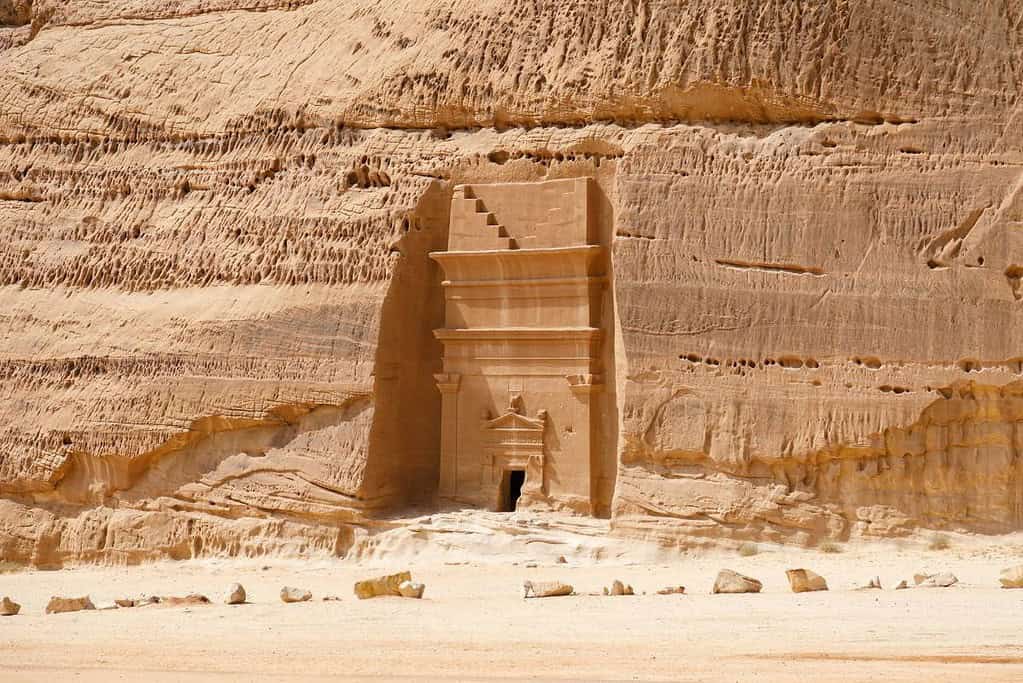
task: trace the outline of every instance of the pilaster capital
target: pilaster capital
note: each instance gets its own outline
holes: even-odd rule
[[[456,373],[442,373],[434,375],[437,385],[438,390],[443,394],[449,394],[457,393],[460,383],[461,375]]]

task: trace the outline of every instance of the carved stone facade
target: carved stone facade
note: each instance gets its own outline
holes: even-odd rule
[[[585,513],[594,512],[600,412],[590,404],[601,388],[602,296],[606,281],[606,256],[597,236],[595,214],[598,206],[590,179],[582,178],[523,184],[465,185],[456,187],[452,202],[449,251],[430,255],[445,269],[446,325],[434,333],[444,346],[443,372],[436,377],[443,398],[439,497],[498,510],[511,510],[521,506],[566,508]]]

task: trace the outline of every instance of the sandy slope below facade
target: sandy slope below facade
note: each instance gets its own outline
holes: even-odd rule
[[[123,680],[173,681],[362,679],[381,680],[569,680],[946,681],[1006,681],[1023,679],[1023,646],[1019,631],[1023,592],[998,589],[997,571],[1023,559],[1019,538],[992,548],[956,538],[951,549],[933,552],[910,544],[845,549],[841,554],[824,554],[762,546],[759,555],[699,554],[656,564],[623,558],[601,562],[569,556],[567,565],[542,559],[531,568],[529,549],[457,564],[431,558],[397,566],[373,562],[269,560],[160,563],[131,568],[84,568],[54,572],[24,572],[0,576],[0,594],[10,594],[23,604],[22,616],[0,620],[0,655],[5,663],[4,680]],[[156,607],[47,616],[42,613],[49,595],[91,594],[95,602],[142,593],[179,595],[198,590],[216,599],[236,579],[248,588],[250,605],[179,608]],[[428,586],[423,601],[386,598],[359,602],[352,594],[353,580],[407,566]],[[714,574],[723,566],[759,577],[766,585],[761,595],[710,596]],[[789,592],[783,569],[796,566],[811,567],[828,577],[831,592],[795,595]],[[890,590],[899,581],[917,571],[955,571],[964,585],[948,589]],[[521,600],[522,579],[559,579],[573,584],[580,595],[542,600]],[[312,589],[315,602],[285,606],[276,595],[284,583]],[[646,595],[612,598],[594,595],[617,577]],[[851,587],[879,574],[884,591],[851,591]],[[653,591],[670,584],[686,584],[686,596],[659,596]],[[340,595],[341,602],[322,602],[324,595]]]

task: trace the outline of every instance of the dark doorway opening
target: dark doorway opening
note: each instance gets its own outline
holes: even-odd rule
[[[522,488],[525,480],[525,470],[509,470],[506,474],[506,486],[504,500],[503,512],[514,512],[516,509],[517,502],[521,495]]]

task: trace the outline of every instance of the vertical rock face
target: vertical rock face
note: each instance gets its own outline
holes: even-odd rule
[[[446,326],[441,271],[427,254],[446,251],[455,188],[589,178],[603,199],[600,244],[608,256],[596,368],[604,384],[588,474],[594,513],[611,514],[616,533],[678,539],[761,538],[809,544],[823,537],[903,534],[921,526],[1000,532],[1023,527],[1019,456],[1023,445],[1023,123],[1021,3],[837,2],[622,2],[217,0],[213,2],[0,0],[0,270],[0,550],[5,558],[45,565],[213,554],[344,553],[365,516],[436,497],[442,470],[442,347],[432,332]],[[521,213],[507,217],[535,227],[528,193]]]

